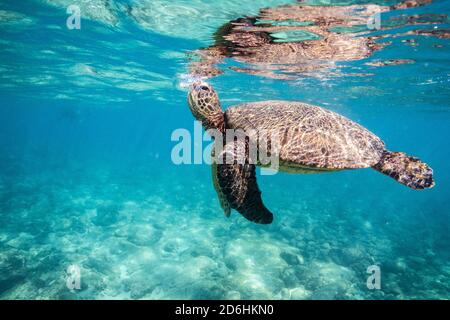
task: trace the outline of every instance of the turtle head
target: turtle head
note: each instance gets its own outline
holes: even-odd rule
[[[205,129],[217,129],[223,132],[225,124],[224,121],[224,116],[217,93],[212,87],[212,86],[202,81],[192,83],[190,91],[188,95],[188,101],[190,109],[196,119],[202,122]]]

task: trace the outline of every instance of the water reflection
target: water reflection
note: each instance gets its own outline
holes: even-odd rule
[[[413,8],[429,4],[432,0],[408,0],[392,6],[387,6],[371,4],[338,6],[324,6],[297,4],[261,9],[257,16],[239,18],[224,25],[215,32],[215,45],[197,51],[190,65],[190,73],[197,77],[214,77],[224,72],[217,66],[227,57],[245,65],[230,67],[235,71],[281,79],[294,80],[304,76],[340,76],[345,74],[340,68],[339,62],[360,60],[370,57],[374,52],[382,49],[392,43],[383,39],[396,35],[376,33],[378,32],[411,25],[435,25],[447,22],[447,15],[427,14],[417,14],[411,15],[403,14],[388,18],[380,15],[390,11]],[[408,30],[405,35],[425,35],[443,38],[448,37],[446,30],[423,30]],[[411,60],[399,58],[384,62],[373,62],[369,65],[378,66],[411,63]]]

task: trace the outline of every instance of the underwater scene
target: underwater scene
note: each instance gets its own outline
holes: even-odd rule
[[[218,1],[196,0],[1,0],[0,5],[0,299],[450,299],[450,146],[450,0],[230,0]],[[201,80],[215,89],[223,111],[243,103],[279,100],[288,111],[275,125],[286,130],[290,100],[326,108],[359,124],[363,127],[333,127],[338,132],[361,134],[367,128],[379,147],[384,140],[386,149],[417,157],[434,177],[434,188],[429,180],[423,189],[409,180],[421,173],[413,166],[410,175],[391,169],[384,152],[376,159],[366,145],[357,147],[344,140],[335,141],[335,147],[356,150],[366,157],[364,166],[348,156],[341,167],[332,155],[322,163],[311,155],[318,140],[300,146],[294,135],[282,141],[305,152],[303,161],[319,161],[323,172],[335,168],[362,168],[316,174],[262,173],[258,167],[255,174],[264,203],[273,215],[273,223],[254,223],[234,209],[228,218],[210,163],[202,159],[212,141],[196,121],[188,101],[188,92]],[[181,137],[175,133],[182,132],[187,148],[182,152],[183,164],[173,158]],[[259,109],[246,108],[234,118],[238,121],[247,116],[262,119]],[[310,128],[315,135],[326,129],[311,121]],[[416,164],[417,159],[407,157],[407,166]],[[284,156],[289,160],[298,155],[292,151]]]

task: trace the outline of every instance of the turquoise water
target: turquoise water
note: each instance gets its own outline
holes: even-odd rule
[[[186,100],[190,52],[213,44],[213,32],[227,21],[247,15],[256,15],[261,7],[272,7],[296,1],[257,0],[247,4],[234,0],[216,2],[202,1],[72,1],[59,0],[51,1],[0,1],[0,299],[225,299],[448,299],[450,292],[449,235],[450,175],[449,160],[450,112],[450,41],[442,37],[403,34],[412,30],[449,30],[450,1],[436,1],[424,7],[386,13],[386,17],[397,18],[422,14],[442,14],[440,21],[413,25],[398,25],[372,33],[387,36],[379,42],[393,42],[365,59],[335,63],[343,77],[317,71],[316,75],[287,80],[236,72],[228,67],[246,65],[229,57],[220,63],[223,74],[209,80],[219,93],[224,108],[242,102],[275,99],[303,101],[326,107],[361,123],[383,139],[390,149],[418,156],[434,168],[436,185],[432,190],[413,191],[370,169],[318,175],[290,175],[258,176],[264,200],[276,217],[270,226],[253,225],[234,211],[228,220],[222,212],[214,190],[209,165],[174,165],[171,160],[172,131],[183,127],[193,132],[193,119]],[[66,29],[66,7],[73,3],[80,5],[82,16],[80,31]],[[381,272],[381,290],[369,290],[366,285],[368,266],[379,265]],[[65,284],[69,265],[78,265],[81,273],[81,289],[69,290]],[[375,66],[376,62],[407,58],[410,64]],[[349,5],[353,1],[321,1],[325,4]],[[373,2],[390,5],[396,1]]]

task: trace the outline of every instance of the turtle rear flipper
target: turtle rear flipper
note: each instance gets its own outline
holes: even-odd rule
[[[409,156],[401,152],[393,152],[385,151],[381,158],[380,162],[373,167],[376,170],[395,179],[400,183],[405,185],[413,189],[425,189],[432,188],[435,184],[433,177],[433,169],[416,157]]]
[[[261,193],[258,187],[256,179],[256,169],[255,165],[250,163],[246,157],[245,161],[239,161],[236,159],[245,157],[246,151],[244,142],[235,141],[226,145],[223,152],[219,154],[218,159],[223,159],[222,163],[218,163],[216,169],[214,169],[217,181],[219,199],[222,194],[228,205],[243,215],[247,219],[253,222],[263,224],[270,224],[273,220],[273,215],[264,205],[261,197]],[[221,199],[222,207],[225,208]]]

